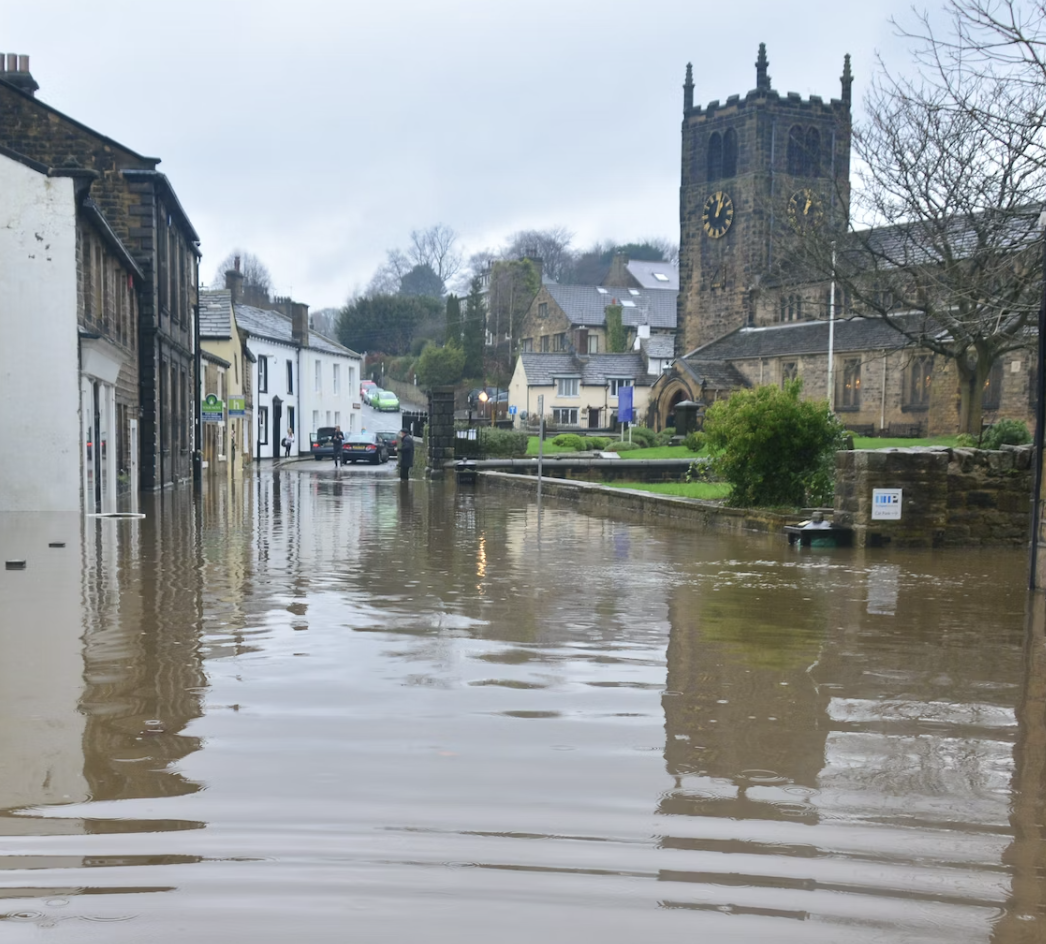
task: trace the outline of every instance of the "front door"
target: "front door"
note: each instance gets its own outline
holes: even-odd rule
[[[588,425],[590,429],[596,429],[600,428],[601,408],[591,408],[590,406],[588,413],[588,418],[589,420]]]

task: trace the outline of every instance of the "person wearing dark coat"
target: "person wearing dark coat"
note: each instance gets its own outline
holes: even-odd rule
[[[332,442],[334,449],[333,455],[335,467],[343,463],[343,451],[344,435],[340,426],[337,426],[332,437]]]
[[[398,455],[400,478],[404,481],[408,480],[414,457],[414,441],[408,429],[403,429],[401,432],[401,438],[398,450]]]

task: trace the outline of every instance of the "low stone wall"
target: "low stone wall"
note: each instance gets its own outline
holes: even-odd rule
[[[883,450],[857,450],[837,453],[836,471],[835,524],[853,527],[856,546],[878,546],[888,543],[905,547],[1021,546],[1030,540],[1030,519],[1033,482],[1031,447],[1023,446],[992,451],[963,448],[918,448]],[[878,520],[873,518],[873,489],[901,489],[900,520]]]
[[[654,523],[662,527],[704,528],[715,531],[739,533],[747,531],[766,533],[787,541],[783,528],[805,519],[799,515],[785,515],[757,510],[732,508],[718,503],[601,486],[593,483],[542,478],[542,497],[557,502],[567,502],[588,513],[643,523]],[[479,476],[479,486],[524,490],[531,494],[536,493],[537,481],[536,476],[483,471]]]

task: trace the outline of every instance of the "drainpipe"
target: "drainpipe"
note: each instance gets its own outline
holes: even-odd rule
[[[1037,221],[1044,232],[1043,259],[1044,270],[1043,279],[1043,294],[1039,314],[1037,347],[1036,384],[1037,391],[1035,434],[1033,439],[1034,487],[1032,503],[1029,588],[1033,590],[1041,589],[1038,577],[1038,548],[1040,540],[1042,509],[1044,430],[1046,423],[1046,361],[1043,337],[1046,332],[1046,205]]]
[[[834,358],[834,328],[836,300],[836,244],[833,239],[831,260],[832,274],[830,289],[828,354],[827,377],[827,388],[830,413],[834,414],[835,410],[833,372]]]
[[[883,360],[882,375],[881,405],[880,420],[880,432],[885,426],[885,409],[886,393],[887,371],[887,356],[885,350],[881,352]]]
[[[193,307],[194,325],[193,329],[194,341],[194,364],[195,382],[191,387],[195,392],[193,399],[194,419],[193,479],[194,491],[199,496],[202,486],[202,421],[200,395],[201,387],[200,383],[202,363],[200,344],[199,304],[198,301]],[[198,292],[198,271],[196,280]],[[198,259],[196,265],[198,269]]]

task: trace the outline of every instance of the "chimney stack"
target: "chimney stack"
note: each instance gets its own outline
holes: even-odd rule
[[[231,293],[231,300],[234,305],[240,300],[242,293],[242,286],[244,277],[240,269],[240,257],[235,255],[234,262],[234,268],[225,272],[225,286]]]
[[[34,95],[39,86],[35,81],[29,71],[29,56],[12,53],[0,54],[0,78],[30,95]]]
[[[292,338],[303,347],[309,347],[309,306],[301,303],[291,302]]]

